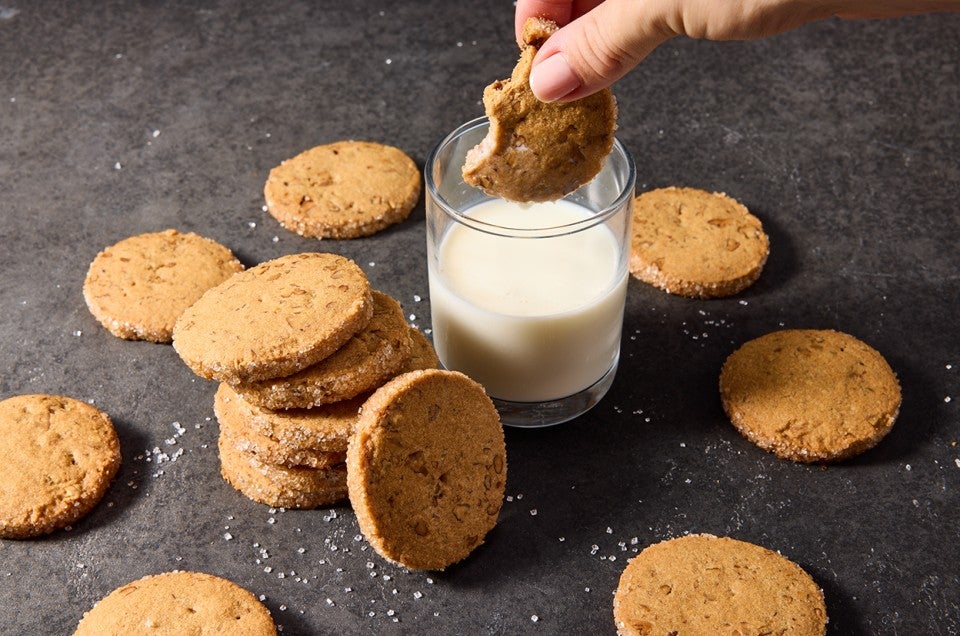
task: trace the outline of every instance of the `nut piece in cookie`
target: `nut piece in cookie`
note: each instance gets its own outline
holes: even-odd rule
[[[539,48],[557,28],[556,24],[546,19],[530,18],[525,25],[520,59],[509,79],[496,81],[484,89],[483,102],[490,124],[488,133],[481,143],[468,152],[462,172],[465,182],[481,189],[491,196],[519,202],[540,202],[560,199],[596,177],[613,146],[617,111],[615,100],[609,88],[570,103],[545,103],[538,100],[530,89],[529,78],[533,60]]]
[[[121,461],[119,442],[109,416],[93,406],[69,397],[35,394],[14,396],[0,402],[0,534],[0,538],[30,538],[50,533],[73,523],[88,513],[102,498],[119,468]]]
[[[799,566],[775,552],[747,542],[705,534],[695,534],[660,542],[647,547],[629,562],[622,574],[614,597],[613,612],[618,634],[625,636],[643,636],[659,634],[788,634],[792,636],[824,636],[827,618],[823,593],[814,580]]]
[[[480,385],[461,373],[439,370],[419,370],[400,375],[376,391],[363,405],[355,434],[351,438],[347,454],[347,480],[350,500],[363,535],[383,558],[411,569],[440,570],[467,557],[483,540],[496,523],[502,503],[506,477],[506,455],[503,430],[496,409]]]
[[[398,148],[372,142],[358,141],[342,141],[314,147],[288,160],[271,170],[264,189],[267,210],[286,229],[305,237],[347,239],[369,236],[406,219],[417,202],[420,192],[420,174],[414,161]]]
[[[896,375],[879,352],[854,337],[837,331],[792,329],[773,332],[747,342],[728,357],[721,371],[719,385],[723,408],[738,431],[750,441],[782,458],[805,463],[839,461],[856,455],[876,445],[891,429],[899,412],[901,393]]]
[[[739,202],[722,193],[713,193],[693,188],[668,187],[642,193],[635,198],[629,268],[634,277],[669,293],[687,297],[704,299],[730,296],[740,292],[758,279],[769,254],[769,241],[760,221]]]

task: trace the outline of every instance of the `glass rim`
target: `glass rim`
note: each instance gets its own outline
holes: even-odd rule
[[[623,188],[616,198],[603,208],[585,219],[553,226],[533,228],[515,227],[487,222],[472,218],[450,205],[439,191],[433,178],[433,167],[439,154],[455,140],[475,129],[489,125],[489,117],[481,116],[462,124],[443,138],[431,151],[426,160],[424,167],[424,178],[426,190],[432,201],[440,207],[446,215],[456,222],[485,233],[514,238],[546,238],[576,233],[602,223],[621,211],[628,198],[633,197],[636,178],[636,167],[632,156],[616,137],[610,153],[604,160],[603,170],[611,155],[617,153],[627,162],[627,178]],[[489,200],[497,200],[494,196]]]

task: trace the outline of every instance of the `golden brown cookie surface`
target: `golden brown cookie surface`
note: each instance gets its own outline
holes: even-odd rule
[[[614,616],[618,633],[625,636],[643,636],[658,634],[788,634],[792,636],[822,636],[825,632],[827,617],[822,591],[808,574],[793,562],[765,548],[734,539],[700,534],[665,541],[649,546],[629,562],[621,576],[614,600]]]
[[[367,325],[338,349],[317,363],[289,376],[252,382],[235,383],[232,387],[249,402],[268,409],[307,408],[351,399],[361,393],[372,390],[396,374],[410,354],[411,345],[406,321],[399,303],[382,292],[372,291],[373,314]]]
[[[91,263],[84,282],[83,293],[87,306],[100,323],[119,338],[166,343],[171,341],[174,325],[179,316],[205,292],[244,268],[227,247],[192,233],[182,233],[171,229],[162,232],[142,234],[127,238],[101,251]]]
[[[265,505],[298,509],[309,509],[336,503],[347,499],[347,478],[346,467],[342,464],[321,468],[297,467],[287,467],[263,463],[251,454],[239,451],[221,435],[218,441],[218,446],[221,463],[221,476],[239,492],[251,499]]]
[[[433,369],[440,368],[440,361],[432,344],[420,330],[415,327],[410,327],[409,331],[411,342],[411,354],[404,366],[400,372],[407,372],[416,370]]]
[[[630,271],[637,278],[670,293],[693,298],[714,298],[736,294],[755,282],[760,274],[769,254],[769,241],[760,221],[738,202],[722,193],[712,193],[692,188],[667,187],[642,193],[635,198],[630,261]]]
[[[277,630],[267,608],[255,598],[253,594],[228,580],[205,573],[176,571],[145,577],[118,588],[102,599],[81,619],[74,636],[97,636],[127,634],[139,634],[153,636],[179,636],[185,634],[230,634],[238,636],[275,636]]]
[[[342,141],[312,148],[284,162],[270,172],[264,191],[268,211],[284,228],[306,237],[347,239],[368,236],[406,219],[418,200],[420,189],[420,175],[415,163],[399,149],[378,143],[359,141]]]
[[[803,462],[838,461],[860,453],[872,447],[889,432],[899,411],[901,394],[896,375],[878,352],[852,336],[832,330],[783,330],[764,335],[746,343],[728,357],[722,368],[719,385],[723,407],[734,426],[749,440],[782,458]]]
[[[292,374],[330,355],[369,322],[373,309],[370,286],[365,274],[353,261],[339,255],[320,253],[303,253],[284,256],[261,264],[235,275],[220,285],[208,291],[180,317],[174,330],[174,347],[186,364],[201,377],[229,382],[252,381]]]
[[[613,147],[617,110],[615,100],[610,90],[606,89],[577,101],[565,103],[543,103],[534,96],[529,85],[529,77],[534,57],[542,44],[558,27],[552,22],[541,19],[529,19],[524,29],[524,43],[520,58],[510,78],[495,82],[484,89],[483,102],[490,124],[489,132],[482,142],[468,153],[462,172],[465,182],[481,189],[489,195],[513,201],[528,202],[558,200],[588,182],[599,173],[604,160]]]
[[[401,375],[381,387],[365,402],[347,454],[349,496],[363,534],[381,557],[411,569],[442,569],[465,558],[480,544],[496,522],[501,507],[506,477],[506,458],[503,432],[496,409],[479,384],[460,373],[427,369]]]
[[[84,516],[101,500],[121,463],[119,443],[110,418],[103,412],[81,401],[66,397],[34,394],[16,396],[0,401],[0,530],[1,538],[26,538],[39,536],[67,526]]]

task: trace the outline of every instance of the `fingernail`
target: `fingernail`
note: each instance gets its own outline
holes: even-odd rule
[[[562,53],[557,53],[533,66],[530,76],[530,87],[535,96],[543,102],[553,102],[569,94],[581,86],[581,81],[570,66]]]

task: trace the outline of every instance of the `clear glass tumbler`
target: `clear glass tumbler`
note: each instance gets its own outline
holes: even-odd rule
[[[505,425],[524,427],[548,426],[571,420],[597,404],[611,386],[618,365],[627,283],[635,175],[634,161],[618,140],[597,177],[559,202],[520,204],[495,199],[464,183],[460,172],[467,152],[485,137],[489,124],[485,117],[462,124],[432,151],[425,165],[428,265],[433,340],[443,367],[463,372],[482,384],[493,400]]]

